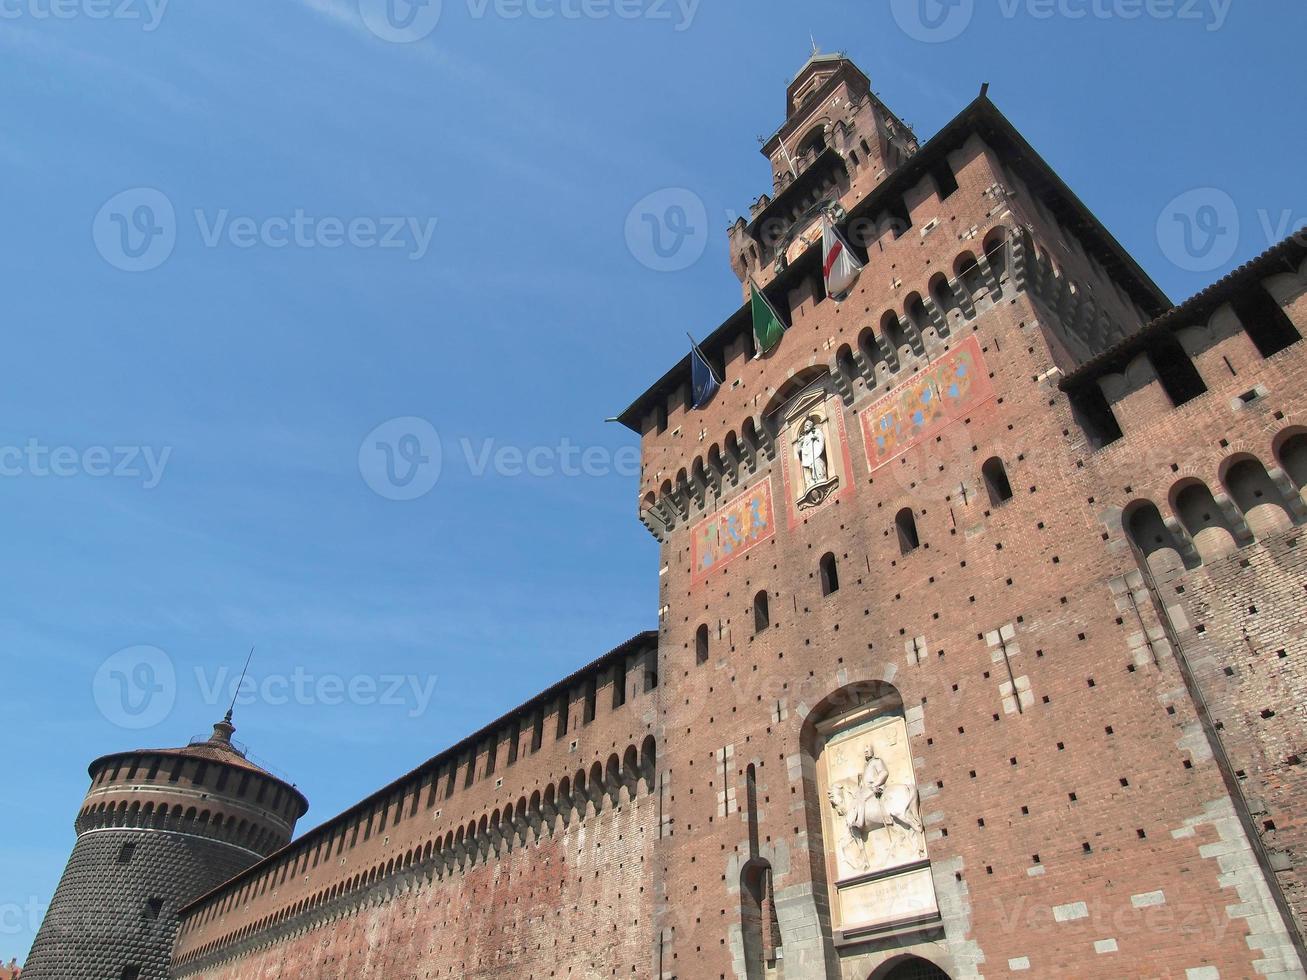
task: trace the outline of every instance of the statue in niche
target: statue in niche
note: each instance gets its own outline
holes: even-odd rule
[[[831,475],[827,450],[828,442],[825,430],[825,418],[814,412],[803,419],[800,432],[794,443],[794,452],[802,471],[803,489],[797,501],[800,510],[819,506],[839,485],[839,477]]]
[[[865,766],[855,780],[843,780],[830,787],[828,798],[842,824],[843,834],[839,845],[848,865],[858,873],[864,873],[901,862],[926,857],[924,826],[920,819],[918,790],[914,785],[889,783],[889,769],[875,753],[874,747],[868,744],[864,752]],[[875,844],[874,835],[881,831],[886,842],[883,855]]]

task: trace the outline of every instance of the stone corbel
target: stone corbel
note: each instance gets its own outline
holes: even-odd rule
[[[1221,492],[1213,495],[1215,501],[1225,517],[1229,526],[1233,531],[1239,547],[1243,547],[1253,542],[1255,537],[1241,512],[1231,499],[1228,494]]]
[[[950,335],[951,329],[946,312],[938,305],[933,296],[928,295],[922,299],[922,304],[939,337],[946,337]],[[910,319],[903,324],[910,337],[914,333],[920,339],[920,331]],[[897,369],[897,355],[894,362]]]
[[[1304,501],[1303,495],[1284,470],[1278,466],[1270,466],[1268,470],[1268,475],[1280,491],[1285,503],[1297,524],[1307,523],[1307,501]]]
[[[980,270],[983,278],[989,287],[992,300],[997,303],[1003,296],[1002,284],[988,256],[982,253],[977,259],[977,266]]]
[[[1186,566],[1201,564],[1201,557],[1192,538],[1182,524],[1173,516],[1163,517],[1163,524],[1170,533],[1182,559]]]
[[[960,278],[948,281],[947,286],[953,295],[960,310],[967,319],[975,319],[978,313],[972,297],[968,292]]]
[[[852,405],[855,395],[852,378],[845,374],[836,361],[829,364],[828,369],[832,378],[833,384],[846,407]]]

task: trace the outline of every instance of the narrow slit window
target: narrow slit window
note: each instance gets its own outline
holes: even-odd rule
[[[994,456],[982,465],[982,474],[988,492],[991,505],[997,507],[1012,499],[1013,493],[1005,467],[1001,459]]]
[[[839,583],[837,561],[834,553],[828,553],[821,559],[819,568],[822,592],[823,596],[828,596],[839,590]]]
[[[920,541],[914,515],[910,508],[903,508],[896,517],[896,525],[901,551],[905,555],[917,550],[920,546]]]

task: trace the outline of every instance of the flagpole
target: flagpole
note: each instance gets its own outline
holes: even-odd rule
[[[724,384],[724,378],[719,378],[712,364],[708,359],[691,334],[687,330],[687,335],[692,346],[692,350],[700,359],[708,369],[713,379],[719,386]]]

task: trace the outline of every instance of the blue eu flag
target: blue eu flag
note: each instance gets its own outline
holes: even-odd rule
[[[700,409],[710,401],[719,389],[721,381],[691,335],[692,389],[694,409]]]

